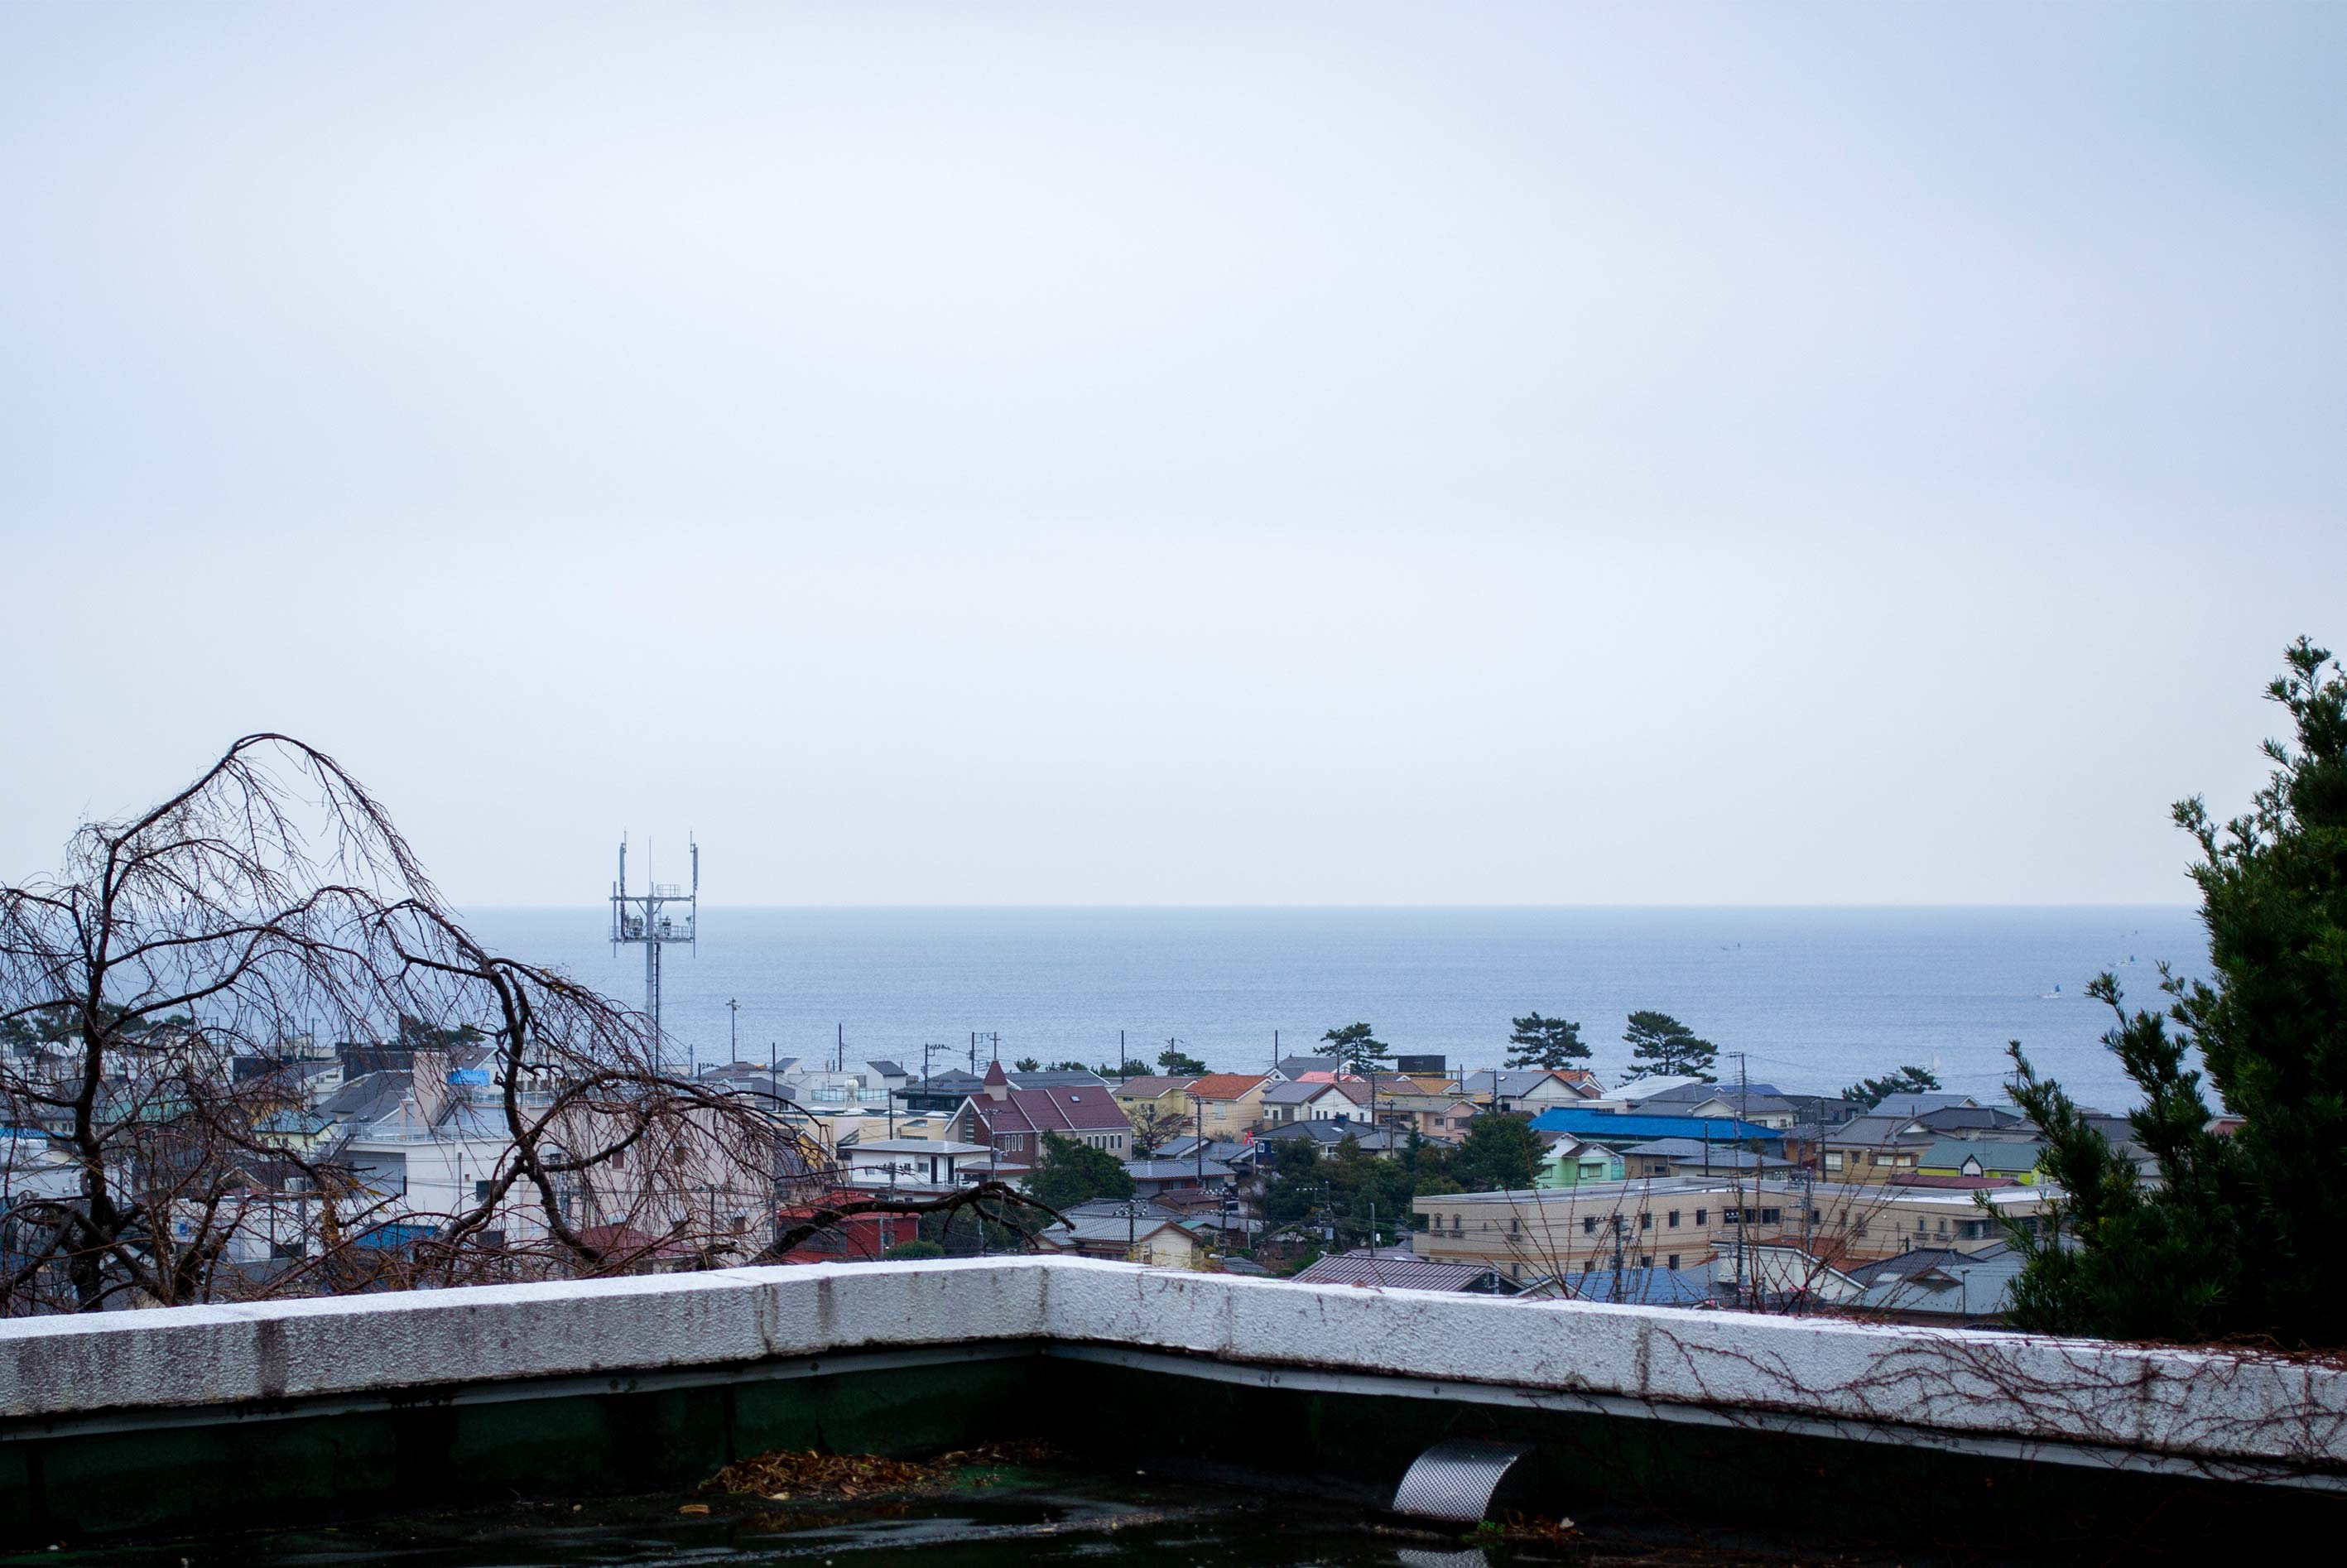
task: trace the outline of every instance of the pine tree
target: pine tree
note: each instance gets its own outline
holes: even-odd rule
[[[1357,1022],[1339,1029],[1330,1029],[1322,1039],[1332,1045],[1344,1071],[1363,1075],[1374,1072],[1391,1055],[1389,1047],[1373,1038],[1371,1026],[1365,1022]]]
[[[2014,1229],[2026,1265],[2014,1289],[2013,1319],[2024,1328],[2131,1337],[2190,1338],[2266,1334],[2290,1346],[2347,1346],[2347,1184],[2337,1180],[2337,1153],[2347,1143],[2347,682],[2329,652],[2301,637],[2266,694],[2292,716],[2297,743],[2267,743],[2274,770],[2247,813],[2219,825],[2197,796],[2172,812],[2201,852],[2190,873],[2200,892],[2214,982],[2185,981],[2161,968],[2165,1010],[2127,1012],[2116,979],[2105,974],[2089,989],[2118,1014],[2106,1040],[2146,1099],[2129,1123],[2160,1178],[2147,1186],[2055,1083],[2036,1078],[2015,1041],[2015,1099],[2047,1143],[2044,1167],[2065,1196],[2036,1230]],[[2244,1122],[2231,1137],[2217,1134],[2188,1051],[2197,1048],[2227,1109]]]
[[[1624,1040],[1633,1047],[1633,1064],[1623,1081],[1648,1076],[1687,1076],[1707,1082],[1717,1081],[1714,1071],[1717,1049],[1679,1020],[1665,1013],[1644,1009],[1628,1014]]]
[[[1891,1074],[1879,1078],[1867,1078],[1841,1091],[1841,1099],[1872,1109],[1892,1096],[1938,1091],[1942,1086],[1935,1075],[1921,1066],[1903,1065]]]
[[[1542,1016],[1536,1010],[1514,1020],[1510,1042],[1513,1048],[1506,1061],[1506,1067],[1562,1069],[1590,1057],[1591,1050],[1581,1039],[1579,1023]]]

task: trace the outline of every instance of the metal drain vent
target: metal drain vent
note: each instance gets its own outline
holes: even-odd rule
[[[1481,1522],[1498,1486],[1512,1466],[1530,1450],[1527,1445],[1473,1440],[1450,1440],[1433,1445],[1414,1461],[1398,1487],[1391,1507],[1395,1513],[1430,1517],[1469,1523]]]

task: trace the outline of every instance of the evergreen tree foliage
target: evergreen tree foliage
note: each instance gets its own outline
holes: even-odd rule
[[[1841,1099],[1861,1104],[1870,1110],[1892,1096],[1938,1091],[1942,1086],[1935,1075],[1921,1066],[1903,1065],[1885,1077],[1864,1079],[1842,1091]]]
[[[1543,1151],[1527,1119],[1508,1114],[1488,1113],[1473,1117],[1460,1143],[1452,1154],[1446,1173],[1464,1191],[1522,1190],[1531,1188]]]
[[[1059,1211],[1097,1198],[1131,1198],[1135,1191],[1133,1181],[1119,1161],[1107,1151],[1050,1132],[1042,1134],[1042,1157],[1029,1182],[1029,1192],[1039,1202]]]
[[[1209,1070],[1204,1061],[1181,1051],[1177,1041],[1169,1041],[1167,1049],[1160,1053],[1156,1060],[1165,1075],[1180,1077],[1197,1077],[1208,1075]]]
[[[1685,1076],[1713,1083],[1717,1048],[1676,1018],[1658,1011],[1643,1009],[1628,1014],[1624,1040],[1633,1047],[1633,1065],[1624,1076],[1624,1082],[1648,1076]]]
[[[1391,1055],[1389,1046],[1373,1038],[1372,1026],[1366,1022],[1356,1022],[1341,1028],[1332,1028],[1324,1034],[1323,1040],[1334,1048],[1330,1052],[1337,1058],[1344,1071],[1364,1075],[1376,1071]]]
[[[2301,637],[2266,695],[2291,715],[2296,743],[2268,742],[2273,771],[2245,813],[2219,825],[2197,796],[2173,808],[2200,852],[2190,872],[2201,896],[2214,982],[2186,981],[2161,968],[2165,1011],[2127,1013],[2116,979],[2105,974],[2089,989],[2118,1014],[2106,1040],[2146,1100],[2130,1119],[2134,1137],[2157,1166],[2158,1182],[2145,1184],[2055,1083],[2037,1079],[2015,1042],[2015,1099],[2047,1142],[2044,1169],[2066,1193],[2055,1226],[2014,1234],[2027,1265],[2014,1289],[2014,1319],[2024,1328],[2127,1337],[2189,1339],[2260,1334],[2291,1346],[2336,1348],[2347,1340],[2347,1189],[2336,1167],[2347,1140],[2347,682],[2329,652]],[[2199,1073],[2187,1064],[2196,1049],[2226,1108],[2244,1122],[2229,1138],[2212,1132]]]
[[[1579,1024],[1558,1018],[1547,1018],[1535,1011],[1513,1020],[1510,1043],[1513,1048],[1505,1063],[1508,1068],[1564,1068],[1591,1056],[1590,1048],[1581,1040]]]

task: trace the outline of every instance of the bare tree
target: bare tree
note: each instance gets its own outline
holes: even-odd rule
[[[1136,1159],[1151,1156],[1162,1146],[1191,1130],[1194,1120],[1188,1113],[1165,1110],[1151,1102],[1127,1112],[1133,1130],[1133,1146]]]
[[[781,1101],[664,1074],[649,1021],[559,973],[489,952],[461,927],[381,804],[330,756],[282,734],[241,738],[188,786],[136,817],[83,826],[56,876],[0,888],[0,1091],[13,1135],[0,1171],[0,1311],[14,1313],[604,1273],[646,1265],[710,1267],[764,1254],[778,1179],[820,1177],[825,1155]],[[399,1042],[411,1077],[400,1104],[425,1143],[456,1132],[490,1153],[470,1191],[435,1209],[349,1161],[347,1137],[312,1141],[285,1126],[302,1101],[268,1065],[323,1034],[329,1040]]]

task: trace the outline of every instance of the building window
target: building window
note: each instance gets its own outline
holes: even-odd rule
[[[1843,1155],[1838,1152],[1828,1152],[1823,1154],[1823,1168],[1829,1172],[1838,1172],[1843,1169]]]
[[[1653,1258],[1651,1255],[1640,1255],[1637,1266],[1641,1268],[1650,1269],[1653,1266]]]
[[[1739,1208],[1727,1208],[1722,1210],[1721,1224],[1729,1226],[1741,1226],[1742,1212]]]
[[[1584,1216],[1583,1222],[1584,1235],[1594,1235],[1596,1228],[1596,1220],[1594,1216]]]
[[[1679,1210],[1667,1211],[1666,1223],[1668,1228],[1679,1228],[1681,1222],[1681,1214]]]
[[[1670,1270],[1676,1272],[1681,1267],[1681,1254],[1671,1254],[1666,1256],[1666,1267]]]
[[[491,1184],[488,1180],[478,1180],[474,1184],[474,1201],[477,1204],[487,1203],[489,1197]]]
[[[1698,1208],[1695,1211],[1694,1223],[1698,1228],[1707,1225],[1707,1210],[1704,1208]]]
[[[1762,1207],[1759,1211],[1759,1223],[1763,1225],[1778,1225],[1781,1221],[1781,1210],[1774,1207]]]
[[[1650,1230],[1652,1226],[1652,1219],[1651,1213],[1642,1211],[1638,1215],[1638,1228],[1642,1231]]]

